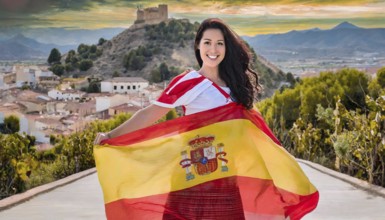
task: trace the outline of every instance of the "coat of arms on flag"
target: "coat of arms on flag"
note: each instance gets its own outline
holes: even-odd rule
[[[213,144],[215,137],[210,135],[208,136],[204,136],[202,137],[198,136],[188,142],[189,146],[191,146],[190,157],[189,159],[187,151],[181,151],[182,160],[180,161],[180,165],[185,168],[186,174],[186,180],[191,180],[195,178],[194,174],[192,173],[191,166],[193,166],[195,173],[199,175],[207,175],[216,171],[218,167],[218,160],[222,161],[221,162],[221,171],[224,172],[228,171],[227,163],[228,161],[225,157],[227,152],[224,152],[224,144],[220,143],[215,146]]]

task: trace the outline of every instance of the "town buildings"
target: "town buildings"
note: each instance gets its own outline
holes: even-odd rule
[[[118,93],[128,94],[131,93],[137,93],[141,91],[142,91],[149,86],[149,82],[146,80],[140,77],[117,77],[107,80],[101,82],[101,92]]]
[[[145,79],[138,77],[118,77],[104,80],[100,83],[101,93],[88,93],[81,91],[87,86],[89,81],[87,78],[79,79],[61,79],[45,68],[47,67],[31,66],[15,66],[11,67],[0,67],[0,124],[4,123],[4,119],[10,115],[14,115],[18,117],[20,121],[20,129],[19,133],[35,136],[37,143],[48,144],[51,135],[68,135],[74,132],[82,130],[89,122],[98,119],[108,119],[114,115],[126,112],[133,113],[148,105],[161,94],[162,89],[152,85]]]

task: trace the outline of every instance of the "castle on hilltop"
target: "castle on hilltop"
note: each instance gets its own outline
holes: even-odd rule
[[[138,7],[137,14],[137,19],[135,20],[134,24],[157,24],[168,19],[168,6],[164,4],[162,4],[157,7],[153,7],[142,9]]]

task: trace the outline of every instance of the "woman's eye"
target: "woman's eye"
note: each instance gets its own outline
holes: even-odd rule
[[[224,44],[225,43],[219,42],[218,45],[223,46]]]
[[[210,45],[210,42],[204,42],[205,45]]]

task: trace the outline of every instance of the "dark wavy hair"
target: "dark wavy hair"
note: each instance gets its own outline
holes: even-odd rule
[[[198,29],[195,39],[194,49],[196,58],[201,68],[203,63],[201,56],[200,58],[199,44],[203,36],[204,31],[208,29],[219,29],[222,33],[224,37],[226,50],[224,59],[222,61],[219,65],[219,76],[231,90],[231,95],[236,102],[241,104],[248,109],[253,108],[253,103],[261,89],[258,79],[259,79],[257,73],[251,69],[250,65],[251,59],[251,55],[250,51],[242,39],[221,20],[217,18],[210,18],[203,21]]]

